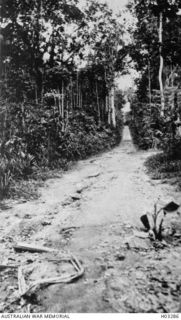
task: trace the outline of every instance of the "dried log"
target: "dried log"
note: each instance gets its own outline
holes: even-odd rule
[[[58,250],[46,247],[29,244],[23,243],[16,243],[18,244],[14,245],[14,249],[17,251],[23,251],[38,252],[57,252]]]
[[[0,271],[1,271],[8,268],[14,269],[19,267],[15,265],[0,265]]]
[[[65,261],[70,262],[71,260],[71,258],[66,256],[67,255],[64,256],[60,258],[47,258],[47,261],[52,262],[56,262],[57,263],[63,261]]]

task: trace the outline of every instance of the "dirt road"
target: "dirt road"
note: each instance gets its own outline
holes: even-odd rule
[[[18,253],[13,251],[13,244],[19,241],[52,247],[71,252],[79,258],[85,269],[84,276],[73,283],[53,285],[38,291],[34,297],[29,299],[31,312],[126,312],[179,312],[181,308],[180,302],[181,284],[181,249],[179,243],[164,245],[154,244],[148,239],[139,238],[135,233],[141,229],[140,216],[147,211],[152,211],[154,202],[159,200],[168,201],[173,198],[181,203],[180,194],[175,192],[174,187],[151,180],[146,174],[143,164],[145,160],[151,153],[136,151],[130,140],[128,129],[126,128],[123,142],[115,149],[93,158],[80,162],[60,178],[49,180],[41,191],[41,196],[39,200],[16,204],[1,211],[1,233],[0,242],[1,264],[34,265],[39,258],[37,253],[22,252]],[[0,271],[2,285],[0,289],[0,305],[1,311],[24,311],[22,304],[16,303],[12,304],[10,299],[17,294],[17,274],[8,270]],[[49,265],[47,260],[34,272],[33,281],[41,277],[52,276],[58,266]],[[65,273],[69,267],[64,264]]]

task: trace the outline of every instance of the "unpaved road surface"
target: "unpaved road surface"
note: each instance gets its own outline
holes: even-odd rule
[[[44,260],[41,262],[41,253],[15,252],[13,246],[16,242],[23,241],[27,243],[46,246],[58,249],[62,252],[71,252],[80,260],[85,269],[84,275],[73,283],[52,285],[40,289],[32,296],[22,301],[14,299],[18,296],[18,282],[16,269],[0,269],[1,286],[0,291],[0,312],[25,312],[28,303],[30,312],[89,312],[93,313],[134,312],[181,312],[180,300],[181,288],[181,242],[179,236],[175,242],[171,241],[167,244],[152,242],[147,238],[143,239],[137,235],[141,228],[140,216],[147,211],[152,211],[154,202],[174,199],[181,202],[180,193],[174,191],[174,187],[157,181],[153,181],[146,175],[143,163],[151,153],[136,151],[129,139],[129,133],[126,127],[124,141],[115,149],[93,158],[80,162],[60,178],[49,180],[41,191],[41,197],[37,200],[24,203],[11,203],[7,201],[1,211],[0,238],[0,264],[21,265],[25,268],[31,267],[31,272],[26,277],[27,283],[42,278],[55,276],[61,265],[50,263],[46,254],[42,254]],[[61,266],[61,272],[70,272],[70,266],[65,263]]]

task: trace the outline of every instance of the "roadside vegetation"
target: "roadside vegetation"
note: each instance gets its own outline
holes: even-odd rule
[[[116,74],[121,73],[124,65],[125,49],[123,38],[124,29],[107,5],[92,1],[88,1],[86,8],[81,9],[77,0],[51,1],[52,0],[43,1],[5,0],[0,4],[1,24],[0,45],[1,49],[0,62],[1,75],[0,90],[1,95],[0,106],[0,198],[19,194],[18,190],[22,190],[22,194],[30,193],[37,196],[37,185],[47,177],[54,176],[53,172],[57,170],[67,170],[73,162],[113,147],[120,142],[122,134],[122,124],[121,105],[117,102],[114,81]]]
[[[162,152],[146,161],[146,165],[149,171],[155,179],[166,178],[181,175],[181,62],[180,58],[181,42],[181,17],[180,13],[181,5],[179,0],[171,1],[167,0],[161,1],[147,1],[133,0],[128,6],[128,10],[132,12],[136,22],[134,27],[130,28],[132,36],[132,44],[130,45],[129,52],[136,69],[140,75],[137,81],[137,91],[130,97],[131,107],[131,113],[130,130],[135,144],[140,148],[146,150],[151,148]]]
[[[162,180],[163,183],[169,183],[176,186],[177,191],[181,191],[181,159],[173,159],[173,157],[169,157],[162,153],[158,154],[148,158],[145,163],[148,173],[151,177],[152,179],[157,180]]]

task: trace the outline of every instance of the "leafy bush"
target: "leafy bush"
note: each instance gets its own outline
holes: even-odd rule
[[[155,179],[168,179],[173,177],[177,177],[181,175],[181,160],[179,159],[173,159],[172,156],[166,155],[164,153],[160,153],[158,154],[150,157],[145,161],[145,165],[147,168],[148,172],[154,180]]]
[[[73,160],[83,159],[91,155],[114,146],[121,140],[121,134],[114,130],[106,129],[106,126],[98,127],[93,118],[89,116],[84,113],[78,113],[73,115],[71,119],[69,120],[69,124],[66,132],[62,136],[61,142],[58,147],[58,152],[61,157],[68,160],[68,161]]]
[[[106,127],[103,123],[98,125],[93,116],[88,115],[86,112],[78,110],[71,113],[65,125],[60,116],[53,106],[44,105],[44,107],[35,105],[27,104],[22,107],[22,104],[13,104],[6,105],[6,125],[1,128],[0,152],[1,156],[0,167],[0,191],[2,197],[6,196],[13,181],[19,179],[29,179],[35,176],[35,172],[39,172],[38,168],[60,168],[67,169],[70,162],[85,158],[91,155],[110,148],[120,142],[122,134],[122,121],[121,114],[117,114],[118,121],[120,128],[113,129]],[[0,116],[0,122],[4,122]]]
[[[0,197],[1,199],[7,195],[12,179],[12,174],[9,168],[9,163],[7,159],[3,158],[0,161]]]
[[[164,118],[160,119],[160,125],[162,134],[160,136],[160,147],[169,157],[174,159],[179,158],[181,159],[181,137],[179,133],[178,135],[178,129],[176,125],[176,118],[174,114],[172,116],[168,116]]]
[[[27,178],[33,171],[33,167],[35,164],[35,160],[33,156],[27,153],[26,154],[25,145],[22,141],[22,139],[14,136],[12,138],[5,142],[6,141],[1,140],[0,145],[0,152],[1,156],[0,163],[0,196],[1,198],[5,197],[8,193],[11,184],[13,180],[13,179],[22,178]]]
[[[132,103],[131,110],[132,108],[131,116],[131,120],[129,123],[130,130],[134,144],[140,148],[145,150],[154,147],[155,143],[157,147],[159,143],[160,126],[159,123],[159,112],[156,105],[150,105],[146,103],[141,103],[137,101],[133,101]]]
[[[177,115],[178,117],[178,110],[174,109],[168,104],[166,108],[164,116],[160,116],[160,111],[161,105],[157,104],[139,103],[135,100],[132,105],[132,118],[129,125],[133,140],[133,141],[140,149],[144,149],[155,148],[163,150],[167,155],[173,158],[181,158],[181,137],[178,133],[178,129],[176,125]]]

